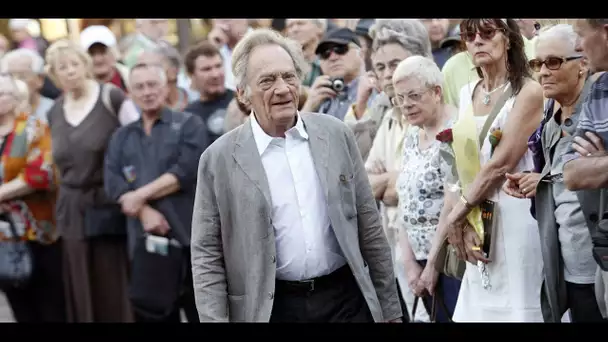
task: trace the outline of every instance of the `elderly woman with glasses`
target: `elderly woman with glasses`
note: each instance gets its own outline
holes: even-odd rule
[[[439,277],[435,264],[441,244],[445,238],[445,229],[439,229],[440,215],[444,200],[446,179],[445,166],[440,155],[440,143],[435,136],[443,130],[450,127],[457,115],[456,107],[444,103],[442,93],[443,77],[436,63],[430,58],[419,56],[411,56],[399,63],[393,75],[393,80],[395,95],[392,99],[393,105],[399,109],[412,128],[408,131],[404,141],[403,154],[404,163],[398,178],[396,186],[399,198],[399,206],[398,219],[400,224],[399,241],[409,287],[417,297],[423,297],[426,310],[431,311],[433,296],[444,305],[437,306],[436,322],[449,322],[457,300],[460,284],[458,280],[444,276]]]
[[[525,52],[523,39],[517,23],[511,19],[465,19],[461,25],[461,34],[481,79],[465,86],[461,89],[458,121],[452,127],[453,145],[460,191],[454,202],[447,198],[444,206],[449,241],[455,248],[457,255],[468,260],[454,314],[454,322],[537,322],[543,320],[540,305],[543,266],[537,225],[529,210],[529,200],[514,198],[500,191],[505,179],[505,174],[530,170],[533,166],[532,154],[528,149],[527,140],[537,127],[542,118],[543,106],[542,87],[532,78]]]
[[[28,242],[33,262],[33,272],[27,283],[3,287],[14,317],[17,322],[65,322],[65,312],[61,266],[62,259],[61,248],[55,222],[55,175],[51,155],[51,137],[49,129],[43,122],[23,111],[28,105],[28,89],[25,83],[6,74],[0,74],[0,175],[0,244],[7,239],[14,238],[11,226],[18,234],[17,238]]]
[[[594,286],[596,270],[596,264],[592,255],[592,242],[588,227],[591,222],[587,222],[576,193],[567,189],[562,176],[564,157],[572,143],[574,130],[577,126],[583,100],[589,92],[593,77],[589,75],[587,64],[580,54],[576,52],[577,36],[571,25],[560,24],[541,32],[537,39],[535,51],[537,57],[530,61],[530,66],[538,75],[543,88],[544,96],[549,99],[546,106],[544,119],[539,128],[529,141],[530,148],[536,155],[534,172],[507,174],[507,181],[503,187],[504,191],[515,198],[535,198],[535,213],[541,236],[541,249],[544,265],[544,283],[541,301],[545,322],[560,322],[566,310],[570,309],[572,322],[595,322],[603,320],[596,301]]]

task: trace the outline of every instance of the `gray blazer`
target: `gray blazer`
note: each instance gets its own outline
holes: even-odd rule
[[[198,181],[193,215],[191,248],[193,277],[196,303],[201,322],[269,322],[274,297],[276,264],[275,236],[272,224],[270,192],[265,172],[254,139],[250,123],[248,118],[244,124],[222,136],[203,153],[199,162]],[[329,115],[301,112],[300,116],[308,133],[312,156],[328,202],[330,220],[339,244],[376,322],[391,320],[402,316],[393,271],[390,248],[383,231],[380,217],[353,133],[343,122]]]
[[[556,221],[555,214],[556,205],[554,200],[552,183],[546,181],[550,175],[553,158],[562,158],[562,155],[554,156],[553,149],[561,139],[572,140],[577,126],[583,101],[588,95],[592,81],[588,78],[573,112],[570,118],[573,123],[569,126],[560,126],[553,118],[553,113],[545,113],[550,118],[545,125],[541,137],[543,152],[546,163],[541,173],[541,180],[537,186],[535,199],[536,213],[536,218],[538,222],[544,268],[544,280],[541,292],[541,308],[545,322],[561,322],[562,317],[568,308],[567,301],[566,284],[564,278],[564,267],[558,234],[559,227]],[[583,204],[587,201],[581,197],[581,192],[576,193],[586,218],[588,226],[592,226],[589,213],[587,213]],[[562,127],[571,135],[562,138]]]

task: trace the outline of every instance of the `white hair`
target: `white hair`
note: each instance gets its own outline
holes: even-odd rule
[[[401,46],[412,55],[418,55],[431,58],[432,54],[431,44],[427,30],[423,23],[418,19],[377,19],[375,23],[369,30],[369,34],[373,41],[371,50],[375,51],[382,46],[389,44],[397,44]]]
[[[309,66],[304,57],[300,45],[296,42],[283,36],[275,31],[268,29],[256,29],[247,33],[234,48],[232,56],[232,68],[236,84],[238,88],[247,90],[246,84],[247,82],[247,70],[250,57],[252,52],[256,47],[266,45],[277,45],[283,48],[289,54],[293,61],[298,78],[302,80],[308,71]]]
[[[566,45],[568,50],[568,54],[576,54],[576,47],[578,39],[578,36],[574,30],[572,25],[566,24],[558,24],[553,26],[548,27],[540,32],[534,43],[536,48],[540,41],[550,40],[554,39],[562,44]]]
[[[44,74],[44,60],[37,52],[30,49],[23,48],[20,48],[7,52],[0,61],[0,70],[3,72],[8,72],[10,64],[17,60],[21,60],[28,57],[31,62],[30,67],[33,72],[39,75]]]
[[[394,84],[407,78],[414,78],[420,81],[427,87],[434,87],[436,86],[443,87],[443,75],[434,60],[430,58],[422,56],[410,56],[399,63],[394,72],[392,79]]]
[[[138,64],[137,64],[130,70],[129,75],[128,86],[130,90],[131,88],[131,80],[132,74],[135,69],[146,69],[146,68],[155,70],[157,73],[161,81],[162,86],[167,84],[167,77],[166,72],[163,66],[161,65],[150,63],[140,63]]]

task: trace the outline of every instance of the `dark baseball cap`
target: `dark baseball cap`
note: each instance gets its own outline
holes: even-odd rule
[[[315,54],[320,54],[325,49],[327,45],[335,44],[340,45],[348,45],[349,43],[353,43],[360,47],[360,45],[357,34],[351,30],[347,28],[337,28],[327,32],[318,45],[315,51]]]

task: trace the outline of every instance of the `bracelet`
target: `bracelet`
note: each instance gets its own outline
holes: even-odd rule
[[[466,209],[471,210],[473,209],[473,207],[464,196],[465,195],[461,195],[460,198],[460,200],[464,205]]]

